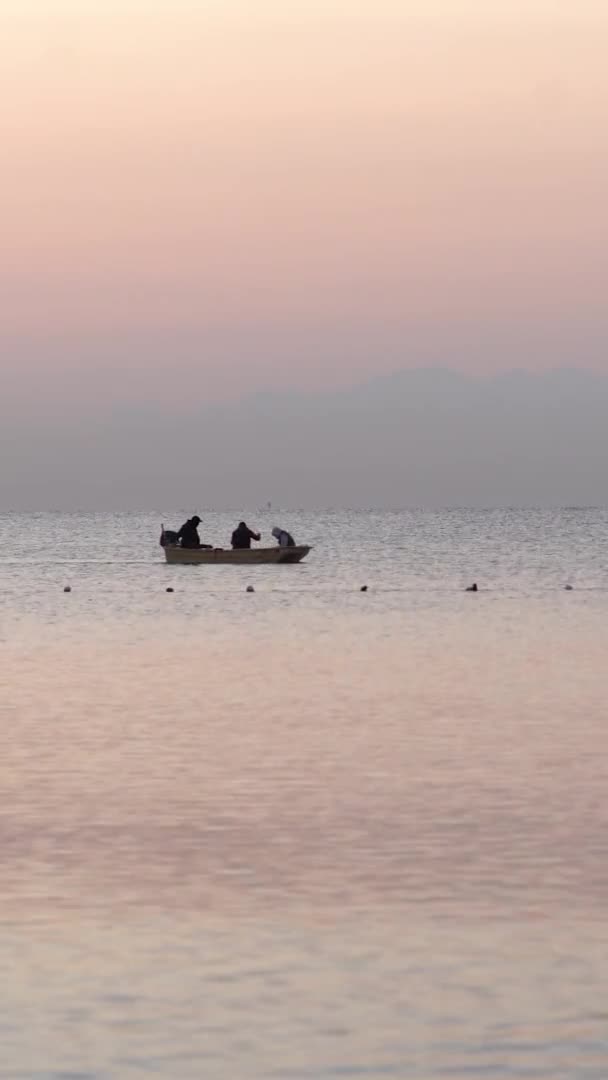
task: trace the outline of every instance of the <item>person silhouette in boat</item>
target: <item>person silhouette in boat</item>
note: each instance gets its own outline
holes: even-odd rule
[[[177,534],[177,538],[183,548],[197,548],[201,547],[201,543],[198,531],[198,526],[201,522],[201,518],[196,515],[183,524]]]
[[[272,530],[272,534],[277,540],[279,547],[294,547],[295,543],[294,539],[288,531],[279,527],[274,527]]]
[[[255,532],[249,528],[245,522],[242,520],[232,534],[231,542],[234,549],[250,549],[252,540],[260,541],[260,534]]]

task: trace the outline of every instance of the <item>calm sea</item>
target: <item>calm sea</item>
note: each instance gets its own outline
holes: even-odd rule
[[[199,511],[205,541],[224,544],[241,514],[214,514],[195,506],[176,513],[0,515],[0,816],[0,1078],[35,1080],[350,1078],[602,1078],[608,1077],[608,516],[607,510],[402,512],[248,513],[247,520],[266,535],[278,523],[315,548],[301,566],[169,568],[158,545],[159,530]]]

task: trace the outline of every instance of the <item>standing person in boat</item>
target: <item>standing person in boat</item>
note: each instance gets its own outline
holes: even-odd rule
[[[291,534],[287,531],[278,527],[274,527],[272,530],[272,534],[277,540],[280,547],[296,547],[294,539]]]
[[[232,534],[231,542],[234,549],[249,549],[251,546],[251,540],[259,541],[261,537],[259,533],[257,533],[250,529],[244,521],[241,521]]]
[[[181,547],[190,549],[202,547],[198,531],[198,526],[201,522],[201,518],[196,515],[183,524],[177,534],[177,540],[181,542]]]

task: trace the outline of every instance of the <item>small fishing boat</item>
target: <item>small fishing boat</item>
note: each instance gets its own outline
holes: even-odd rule
[[[300,545],[288,547],[255,548],[245,549],[199,548],[184,548],[176,544],[165,544],[164,549],[167,563],[174,565],[208,565],[225,564],[248,565],[300,563],[310,551],[310,546]]]

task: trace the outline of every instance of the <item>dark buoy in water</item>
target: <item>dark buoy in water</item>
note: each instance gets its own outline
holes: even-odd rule
[[[466,592],[477,592],[478,588],[477,583],[474,583],[465,589]]]
[[[174,588],[172,587],[167,587],[166,592],[168,593],[172,593],[174,592]]]
[[[568,583],[565,587],[565,591],[573,591],[573,586],[569,584]]]
[[[368,587],[367,585],[363,585],[360,589],[361,592],[366,592],[368,591]]]
[[[68,585],[64,587],[64,593],[70,593],[71,591],[71,586]]]
[[[250,593],[254,593],[255,591],[253,586],[252,585],[248,585],[246,589],[246,592]]]

